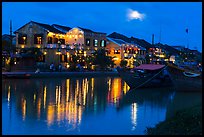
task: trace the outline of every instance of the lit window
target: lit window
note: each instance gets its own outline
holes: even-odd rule
[[[98,40],[95,39],[94,42],[94,46],[97,46],[98,44]]]
[[[18,43],[21,44],[26,44],[27,38],[26,36],[21,36],[20,38],[19,36]]]
[[[90,46],[90,39],[86,39],[86,45],[89,46]]]
[[[34,44],[42,44],[42,35],[38,34],[35,34],[34,37]]]
[[[102,47],[106,46],[104,45],[105,43],[103,39],[101,42],[101,47]]]
[[[42,44],[42,37],[37,37],[37,44]]]

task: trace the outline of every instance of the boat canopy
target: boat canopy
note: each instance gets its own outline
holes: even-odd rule
[[[142,64],[139,66],[134,68],[137,69],[150,70],[155,70],[163,68],[165,65],[155,64]]]

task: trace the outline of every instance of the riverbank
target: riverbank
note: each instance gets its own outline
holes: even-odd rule
[[[26,76],[30,78],[42,78],[59,77],[74,77],[72,76],[77,77],[87,77],[104,76],[119,76],[118,72],[112,72],[100,71],[96,71],[94,72],[41,72],[37,73],[33,72],[2,72],[3,77],[4,76],[13,77],[15,76],[16,78],[25,76],[26,78]]]
[[[175,116],[164,121],[158,124],[153,128],[147,128],[146,133],[148,135],[202,135],[202,105],[198,105],[200,106],[195,106],[178,112]]]

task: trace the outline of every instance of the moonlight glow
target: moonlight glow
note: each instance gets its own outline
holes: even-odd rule
[[[128,16],[128,21],[134,20],[135,19],[139,19],[141,22],[144,18],[145,16],[146,15],[138,12],[138,11],[130,9],[128,9],[127,18]]]

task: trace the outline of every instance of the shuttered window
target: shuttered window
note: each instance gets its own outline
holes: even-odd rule
[[[90,39],[86,39],[86,45],[89,46],[90,46]]]
[[[18,44],[26,44],[27,42],[27,35],[19,35],[18,42]]]
[[[48,44],[52,44],[52,37],[48,37]]]
[[[58,38],[54,38],[54,44],[58,44]]]
[[[42,44],[42,39],[43,35],[41,34],[35,34],[34,37],[34,44]]]

